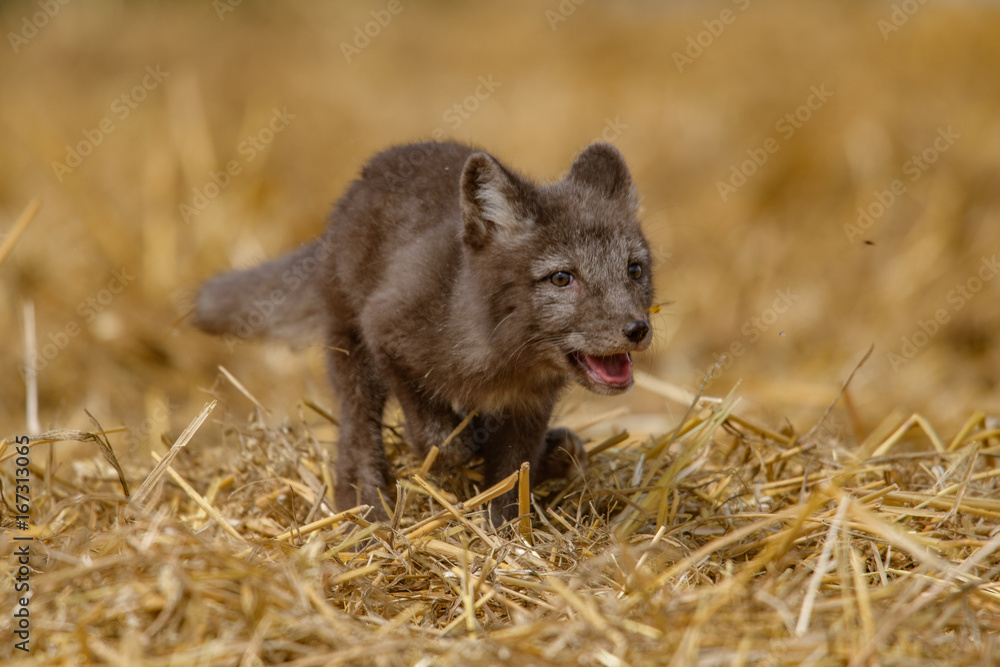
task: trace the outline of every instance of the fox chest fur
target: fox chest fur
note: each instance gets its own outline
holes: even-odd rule
[[[630,353],[647,347],[651,338],[649,311],[653,299],[649,248],[635,217],[637,198],[624,158],[609,144],[593,144],[576,159],[565,179],[540,187],[483,152],[455,143],[421,143],[392,148],[374,157],[335,206],[323,237],[286,256],[250,270],[224,274],[206,283],[199,296],[194,324],[211,333],[235,335],[257,297],[278,291],[282,302],[247,335],[305,339],[315,336],[329,347],[329,372],[341,406],[335,497],[342,508],[367,503],[383,514],[382,499],[393,496],[393,485],[381,438],[381,415],[388,396],[395,395],[404,411],[409,444],[421,455],[442,442],[469,413],[475,413],[468,427],[441,452],[443,465],[461,465],[477,452],[484,457],[487,484],[500,480],[529,461],[534,484],[544,473],[561,474],[547,459],[584,456],[579,439],[564,429],[548,430],[548,421],[561,388],[574,381],[597,393],[612,394],[627,390],[632,382]],[[501,497],[490,510],[495,522],[515,516],[514,499]],[[309,261],[317,267],[305,280],[290,281],[288,274]]]

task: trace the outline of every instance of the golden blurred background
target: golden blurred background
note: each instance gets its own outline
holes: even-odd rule
[[[35,197],[43,204],[0,268],[2,287],[0,415],[4,436],[25,431],[25,303],[35,306],[40,428],[90,428],[85,407],[107,428],[127,426],[132,444],[179,432],[213,393],[241,416],[253,407],[216,370],[223,364],[280,420],[305,396],[334,406],[318,347],[296,352],[265,344],[228,347],[180,322],[199,280],[275,256],[320,233],[331,204],[372,154],[393,144],[444,136],[480,145],[516,169],[542,180],[558,179],[578,151],[595,139],[613,141],[626,155],[643,199],[642,219],[656,253],[658,295],[667,305],[654,323],[657,343],[637,364],[660,379],[694,391],[718,358],[721,370],[707,392],[725,395],[738,381],[744,409],[762,412],[771,424],[810,428],[869,346],[875,351],[853,381],[850,395],[862,434],[893,410],[957,424],[972,412],[1000,413],[997,346],[1000,230],[1000,7],[983,2],[624,2],[572,1],[471,3],[386,0],[362,3],[214,1],[150,2],[36,0],[3,3],[0,15],[7,43],[0,58],[0,231],[7,235]],[[639,387],[626,397],[607,403],[572,392],[569,403],[591,413],[622,406],[671,424],[684,408]]]

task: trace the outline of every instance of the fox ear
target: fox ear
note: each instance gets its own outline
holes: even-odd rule
[[[579,155],[571,167],[568,179],[596,190],[609,199],[625,199],[632,208],[636,208],[638,203],[637,195],[633,186],[630,172],[623,156],[612,144],[600,142],[590,145]]]
[[[531,225],[530,216],[526,214],[525,205],[529,195],[520,179],[503,168],[496,160],[484,153],[475,153],[468,158],[464,167],[461,180],[461,209],[463,217],[465,241],[473,247],[478,248],[484,246],[492,237],[508,238]]]

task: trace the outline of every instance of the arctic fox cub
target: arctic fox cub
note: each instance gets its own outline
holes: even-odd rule
[[[324,236],[298,250],[250,270],[222,274],[204,284],[198,297],[194,324],[205,332],[229,336],[322,340],[329,348],[329,373],[340,402],[340,430],[337,448],[335,499],[340,509],[368,503],[384,518],[380,494],[391,501],[395,489],[382,442],[382,412],[388,397],[394,394],[403,408],[409,444],[422,456],[441,443],[474,410],[472,422],[442,450],[439,462],[459,466],[478,451],[485,460],[486,485],[492,485],[530,461],[532,482],[567,471],[567,453],[584,454],[579,438],[565,429],[547,429],[560,390],[571,380],[599,394],[621,394],[633,385],[631,352],[647,349],[651,341],[650,312],[653,301],[650,250],[636,218],[638,199],[626,162],[614,146],[596,142],[577,156],[564,180],[539,186],[484,152],[460,144],[431,142],[394,147],[375,156],[336,204]],[[496,524],[517,516],[514,491],[494,501],[490,516]]]

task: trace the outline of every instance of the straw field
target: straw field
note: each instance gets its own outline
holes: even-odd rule
[[[0,57],[0,306],[0,363],[0,559],[0,661],[31,665],[866,665],[990,665],[1000,663],[1000,351],[1000,262],[1000,8],[991,2],[529,2],[495,3],[148,2],[35,0],[0,5],[7,50]],[[572,479],[550,481],[522,500],[523,520],[496,531],[483,516],[486,501],[520,481],[483,489],[481,465],[447,475],[411,453],[398,407],[387,409],[385,439],[400,493],[390,523],[373,522],[367,509],[332,506],[338,419],[319,344],[296,350],[208,338],[186,324],[197,284],[219,271],[260,263],[320,234],[328,209],[374,151],[439,135],[474,143],[535,179],[555,181],[591,140],[611,140],[625,154],[642,198],[641,218],[654,251],[658,302],[652,349],[636,358],[636,387],[624,397],[600,398],[569,389],[554,420],[579,432],[589,453]]]

